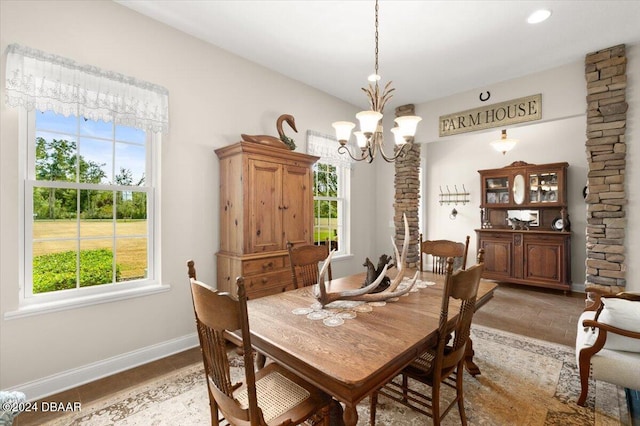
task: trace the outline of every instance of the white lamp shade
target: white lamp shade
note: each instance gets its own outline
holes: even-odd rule
[[[383,115],[376,111],[362,111],[355,115],[359,121],[360,125],[360,130],[364,133],[374,133],[377,128],[379,120],[382,119]]]
[[[395,143],[400,146],[405,144],[406,140],[402,134],[401,131],[400,127],[395,127],[391,129],[391,131],[394,136]]]
[[[354,136],[355,135],[358,147],[363,148],[365,148],[367,144],[367,138],[364,134],[364,133],[360,131],[358,131],[354,132]]]
[[[413,137],[415,135],[418,123],[422,120],[421,117],[415,116],[403,116],[397,118],[394,120],[397,124],[399,129],[400,134],[404,137],[405,136]]]
[[[493,141],[490,143],[491,145],[496,151],[501,152],[504,154],[512,149],[517,144],[517,140],[515,139],[501,139],[499,140]]]
[[[504,154],[512,149],[517,144],[518,140],[516,139],[507,138],[507,134],[506,130],[502,130],[501,139],[490,142],[491,145],[495,150]]]
[[[355,123],[343,121],[333,122],[332,125],[336,132],[336,138],[340,141],[348,141],[350,138],[352,129],[355,127]]]

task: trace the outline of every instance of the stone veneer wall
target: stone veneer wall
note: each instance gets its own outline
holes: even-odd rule
[[[626,146],[625,137],[627,104],[626,99],[626,61],[625,45],[620,45],[585,55],[585,74],[587,85],[587,111],[586,150],[588,165],[587,195],[585,200],[587,204],[586,248],[587,253],[586,266],[586,286],[600,287],[614,293],[625,290],[626,282],[626,272],[624,243],[626,220],[625,206],[627,202],[625,187]]]
[[[419,237],[419,219],[418,214],[420,186],[420,145],[415,144],[409,149],[405,147],[405,154],[395,161],[395,176],[394,180],[395,194],[394,210],[395,242],[398,250],[402,250],[405,232],[403,218],[403,213],[407,215],[410,237],[410,243],[407,255],[407,264],[411,269],[419,266],[419,251],[418,247]],[[396,108],[396,117],[408,115],[414,115],[414,105],[410,104]]]

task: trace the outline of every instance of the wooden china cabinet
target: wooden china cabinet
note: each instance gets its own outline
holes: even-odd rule
[[[568,163],[557,163],[537,165],[519,161],[503,168],[479,171],[481,179],[481,229],[477,229],[478,248],[483,248],[485,252],[485,263],[484,278],[519,284],[545,287],[570,291],[571,282],[570,271],[570,225],[567,210],[567,173]]]
[[[248,299],[293,289],[292,281],[286,245],[287,241],[297,244],[313,244],[313,173],[312,168],[318,157],[252,142],[242,141],[215,151],[220,161],[220,249],[217,255],[217,283],[220,290],[236,294],[235,281],[237,276],[244,276]]]

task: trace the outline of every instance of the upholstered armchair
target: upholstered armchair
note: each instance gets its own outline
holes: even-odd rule
[[[587,288],[587,307],[579,319],[576,343],[576,357],[580,373],[581,393],[577,401],[578,405],[585,406],[587,397],[589,377],[632,389],[640,389],[640,294],[630,293],[606,294],[596,288]]]

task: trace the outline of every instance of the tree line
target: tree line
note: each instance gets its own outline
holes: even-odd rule
[[[114,204],[116,207],[116,219],[146,219],[146,193],[134,190],[128,191],[98,190],[82,190],[63,188],[51,188],[34,186],[33,207],[34,219],[76,219],[79,214],[80,219],[114,219]],[[103,168],[106,164],[87,160],[77,153],[77,142],[63,139],[48,140],[37,136],[35,145],[36,151],[35,173],[37,181],[61,181],[100,184],[107,176]],[[145,179],[144,174],[137,182],[133,181],[132,170],[121,167],[112,184],[127,186],[143,186]]]

